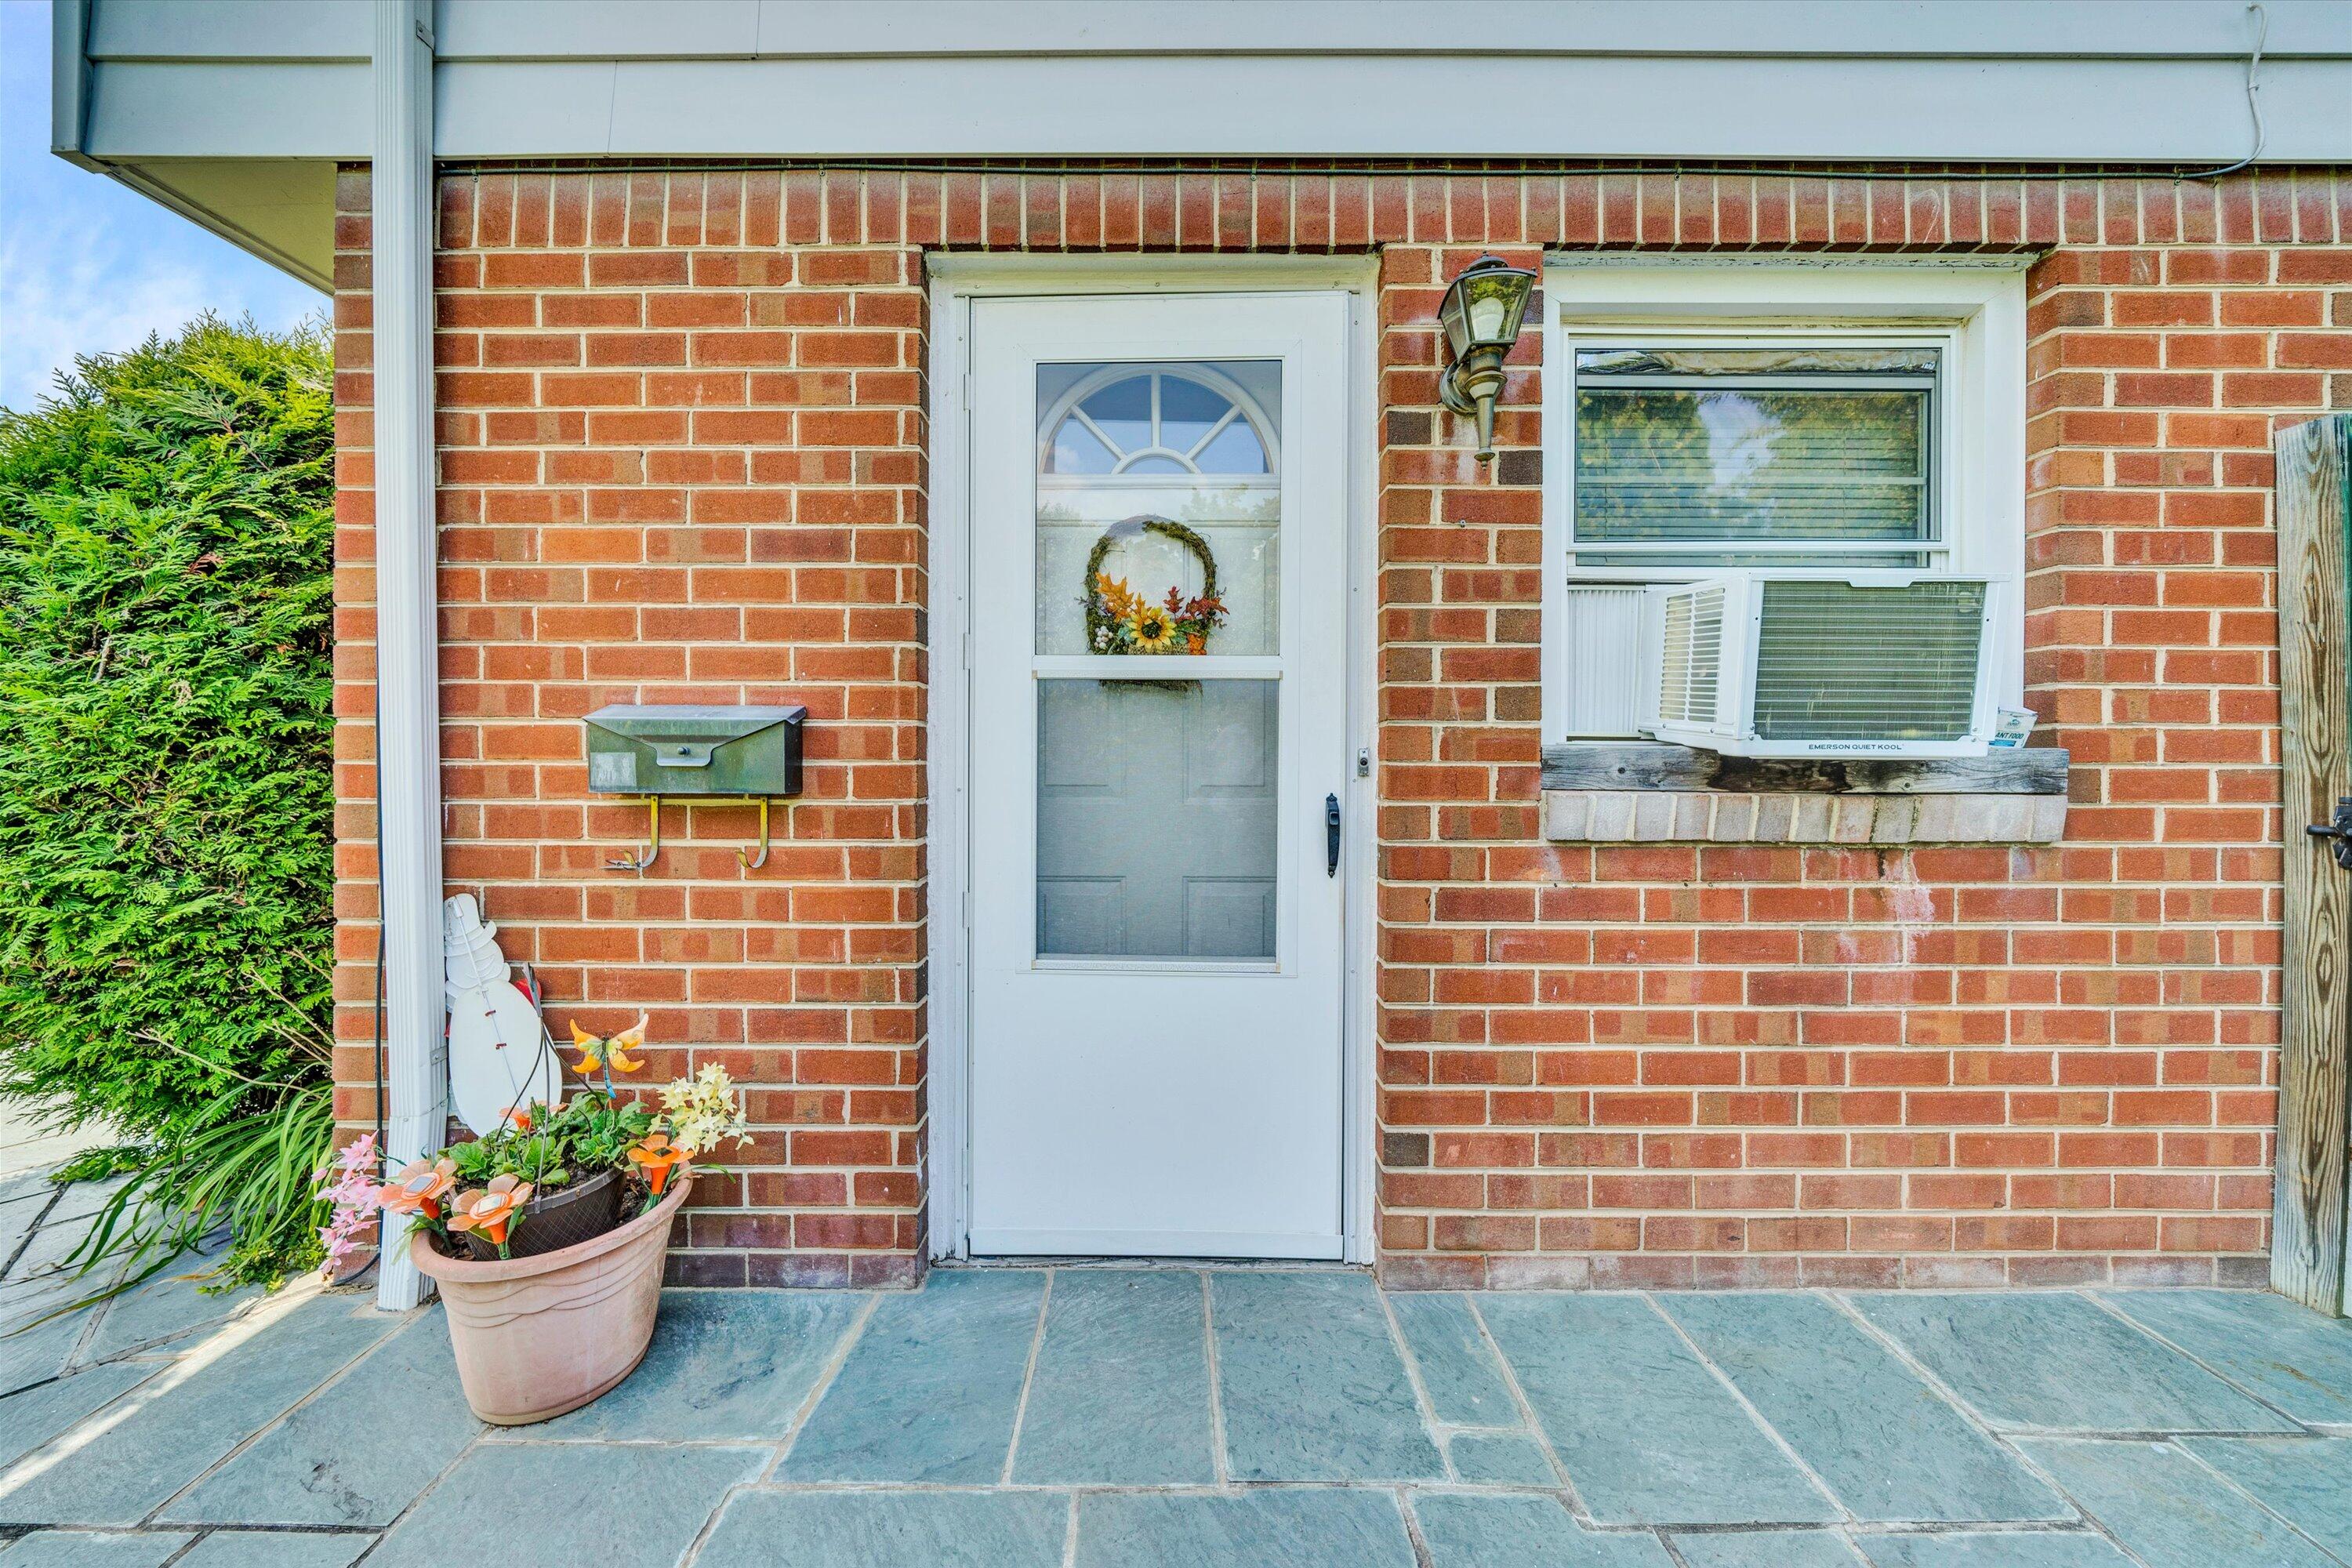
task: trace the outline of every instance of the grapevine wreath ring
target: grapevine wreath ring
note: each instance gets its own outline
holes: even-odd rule
[[[1218,573],[1214,557],[1205,539],[1192,528],[1161,516],[1143,514],[1111,524],[1097,540],[1084,564],[1084,600],[1087,652],[1098,654],[1202,653],[1209,635],[1223,625],[1228,614],[1218,596]],[[1147,533],[1161,536],[1183,547],[1202,566],[1202,592],[1187,601],[1177,588],[1171,588],[1164,603],[1153,603],[1132,592],[1123,579],[1111,579],[1103,568],[1113,546]]]

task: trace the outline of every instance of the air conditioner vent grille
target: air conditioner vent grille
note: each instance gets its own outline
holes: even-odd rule
[[[1722,662],[1726,592],[1720,585],[1669,598],[1664,605],[1660,679],[1660,717],[1666,721],[1706,725],[1716,721]]]
[[[1866,587],[1838,581],[1776,580],[1764,583],[1756,659],[1754,731],[1761,739],[1949,742],[1966,739],[1971,732],[1987,585],[1966,580],[1916,582],[1906,586]],[[1673,667],[1673,633],[1669,624],[1667,666]]]

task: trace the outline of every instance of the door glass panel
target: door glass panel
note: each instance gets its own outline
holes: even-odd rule
[[[1193,959],[1272,959],[1276,954],[1278,742],[1278,681],[1248,679],[1132,681],[1057,679],[1038,681],[1036,952],[1042,956],[1106,956]]]
[[[1036,652],[1046,655],[1269,655],[1279,651],[1279,424],[1282,365],[1279,361],[1088,363],[1039,365],[1036,379],[1037,455]]]

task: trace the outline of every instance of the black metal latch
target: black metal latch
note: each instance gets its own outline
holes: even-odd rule
[[[2340,797],[2331,823],[2308,825],[2305,831],[2311,837],[2333,840],[2332,852],[2338,866],[2352,870],[2352,797]]]
[[[1341,809],[1336,794],[1327,795],[1326,806],[1327,847],[1327,877],[1335,877],[1339,866],[1341,837]]]

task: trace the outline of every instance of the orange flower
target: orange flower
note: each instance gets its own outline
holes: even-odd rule
[[[503,1251],[507,1243],[509,1226],[518,1211],[532,1196],[532,1185],[507,1173],[493,1178],[485,1189],[467,1192],[457,1198],[448,1226],[455,1231],[480,1230]]]
[[[628,1158],[644,1171],[653,1194],[658,1197],[663,1192],[672,1168],[690,1157],[691,1151],[673,1144],[667,1134],[654,1131],[628,1151]]]
[[[511,1124],[520,1131],[529,1131],[533,1124],[532,1118],[529,1110],[517,1107],[509,1107],[503,1114],[503,1120]]]
[[[608,1063],[612,1069],[625,1073],[638,1071],[644,1064],[642,1059],[629,1058],[626,1052],[642,1047],[649,1024],[649,1016],[642,1013],[639,1019],[627,1029],[604,1039],[589,1035],[575,1020],[571,1026],[575,1047],[583,1053],[577,1070],[583,1078]]]
[[[418,1213],[430,1221],[441,1218],[440,1199],[456,1185],[454,1161],[445,1158],[434,1162],[420,1158],[395,1173],[380,1191],[377,1199],[383,1208],[394,1213]]]
[[[585,1031],[575,1019],[570,1026],[575,1048],[582,1052],[582,1058],[577,1067],[578,1071],[583,1078],[598,1070],[602,1064],[599,1053],[603,1046],[602,1040]]]

